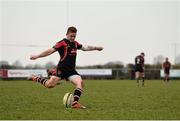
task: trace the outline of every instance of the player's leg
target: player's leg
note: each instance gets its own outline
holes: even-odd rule
[[[80,75],[73,75],[69,77],[68,76],[68,80],[74,85],[75,85],[74,96],[74,101],[72,105],[72,108],[85,108],[85,106],[83,106],[78,102],[82,93],[83,87],[84,86],[83,81]]]
[[[145,83],[145,76],[144,72],[141,72],[142,85],[143,87]]]
[[[169,81],[169,75],[167,75],[167,84]]]
[[[83,87],[83,82],[80,76],[78,75],[74,75],[72,76],[71,76],[67,79],[69,79],[71,83],[75,85],[74,96],[74,101],[79,101],[79,99],[82,93]]]
[[[164,77],[163,80],[165,84],[166,77],[166,73],[164,71]]]
[[[167,74],[167,83],[168,83],[170,79],[169,78],[169,74]]]
[[[27,79],[32,80],[39,83],[48,88],[52,88],[56,86],[58,83],[59,85],[60,79],[60,78],[56,76],[51,76],[50,79],[40,77],[33,75]]]
[[[167,82],[169,82],[169,77],[170,71],[168,69],[167,76]]]
[[[56,76],[51,76],[49,80],[46,81],[45,86],[45,87],[50,88],[52,88],[56,86],[57,85],[59,85],[62,80],[58,77]]]
[[[165,73],[165,84],[167,81],[168,75],[169,74]]]
[[[136,73],[136,78],[137,86],[139,86],[140,77],[140,73],[141,72],[137,71],[136,71],[135,75]]]

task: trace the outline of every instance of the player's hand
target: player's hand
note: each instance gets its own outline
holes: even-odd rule
[[[30,58],[30,60],[35,60],[40,56],[35,55],[31,55]]]
[[[96,50],[100,51],[103,50],[103,47],[96,47]]]

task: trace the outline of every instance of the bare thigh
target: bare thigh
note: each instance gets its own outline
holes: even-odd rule
[[[136,72],[136,78],[140,78],[140,72]]]
[[[58,77],[56,76],[51,76],[49,80],[47,80],[47,83],[46,81],[45,85],[47,88],[52,88],[59,84],[62,80]]]
[[[73,75],[69,77],[68,80],[73,84],[77,87],[75,88],[78,88],[82,89],[84,85],[83,81],[81,77],[82,76],[77,75]]]

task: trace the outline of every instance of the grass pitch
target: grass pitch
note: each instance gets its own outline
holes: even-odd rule
[[[63,106],[62,101],[63,95],[67,92],[73,92],[73,85],[68,82],[64,82],[63,84],[56,87],[52,89],[47,89],[39,84],[29,81],[0,81],[0,119],[8,120],[11,119],[26,120],[24,119],[34,120],[32,119],[41,120],[52,120],[50,119],[59,120],[71,120],[82,119],[86,120],[91,119],[93,120],[100,119],[104,120],[109,119],[109,120],[130,119],[180,119],[180,80],[172,81],[168,84],[164,84],[159,80],[148,80],[145,87],[137,87],[135,81],[125,80],[85,80],[85,86],[84,91],[80,100],[81,103],[88,107],[87,109],[81,110],[68,109]]]

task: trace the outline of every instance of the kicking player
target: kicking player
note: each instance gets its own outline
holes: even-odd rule
[[[169,62],[167,57],[166,56],[165,61],[164,63],[163,61],[162,68],[164,71],[164,80],[165,84],[167,82],[169,82],[169,76],[171,67],[171,63]]]
[[[75,39],[76,38],[77,30],[75,27],[69,27],[66,34],[66,38],[65,38],[58,42],[51,48],[39,54],[35,55],[31,55],[30,58],[31,60],[35,60],[39,58],[45,57],[50,55],[57,51],[59,53],[60,57],[59,63],[58,63],[56,71],[56,75],[54,75],[50,76],[50,79],[43,78],[33,75],[28,79],[30,79],[39,83],[43,85],[48,88],[52,88],[61,83],[62,80],[65,79],[69,81],[73,84],[75,85],[74,96],[74,102],[73,102],[71,107],[76,109],[81,108],[86,108],[79,103],[79,99],[81,95],[83,88],[83,81],[81,77],[77,72],[75,68],[76,62],[76,57],[77,49],[79,49],[85,51],[89,51],[96,50],[100,51],[103,50],[103,47],[99,46],[91,46],[79,44]]]
[[[135,57],[135,71],[137,83],[138,87],[141,79],[142,81],[142,86],[144,86],[145,81],[144,83],[145,79],[144,81],[144,58],[145,54],[142,52],[141,54]]]

